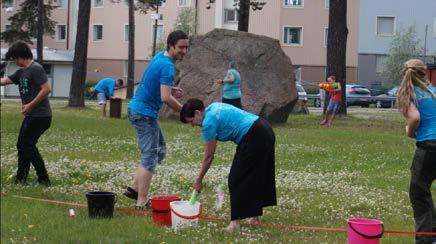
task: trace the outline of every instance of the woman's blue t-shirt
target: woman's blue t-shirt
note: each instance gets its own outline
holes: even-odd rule
[[[222,103],[212,103],[206,108],[204,118],[202,124],[202,138],[205,143],[215,139],[219,141],[232,141],[239,144],[244,136],[248,131],[253,124],[259,117],[259,116],[250,113],[240,109],[228,104]]]
[[[429,88],[432,92],[434,96],[429,92],[425,91],[418,87],[415,87],[415,93],[417,104],[418,109],[420,113],[420,123],[416,131],[416,141],[436,140],[436,86],[429,85]]]
[[[232,74],[234,78],[234,81],[231,83],[228,82],[224,83],[223,93],[223,97],[227,99],[236,99],[241,97],[240,82],[240,75],[238,71],[234,69],[229,69],[226,75],[225,79],[228,79],[229,75]]]

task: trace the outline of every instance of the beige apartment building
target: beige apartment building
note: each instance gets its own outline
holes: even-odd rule
[[[317,82],[325,80],[326,52],[326,38],[328,26],[328,0],[265,0],[266,4],[261,11],[250,11],[249,32],[256,34],[268,36],[279,40],[284,51],[291,59],[297,79],[307,82]],[[97,79],[108,76],[127,77],[128,38],[128,12],[127,1],[119,0],[92,0],[88,48],[88,79]],[[237,29],[237,13],[234,8],[235,0],[216,0],[211,4],[206,0],[167,0],[159,9],[157,33],[157,39],[164,40],[166,35],[174,29],[176,19],[179,11],[190,6],[195,14],[196,30],[197,34],[203,34],[215,28]],[[57,7],[52,14],[52,19],[57,22],[55,36],[45,38],[43,45],[51,49],[69,49],[74,50],[78,8],[78,0],[52,0]],[[154,36],[153,28],[157,15],[152,13],[144,14],[135,12],[135,80],[139,79],[151,56]],[[347,46],[347,82],[357,81],[359,0],[348,1],[348,26],[349,32]],[[8,18],[18,10],[20,1],[15,0],[3,1],[1,12],[1,31],[10,28]],[[2,48],[7,47],[6,43],[2,43]]]

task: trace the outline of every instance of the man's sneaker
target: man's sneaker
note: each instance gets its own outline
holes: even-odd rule
[[[135,205],[137,206],[135,206],[135,210],[149,210],[153,209],[151,207],[151,203],[150,199],[142,206]]]

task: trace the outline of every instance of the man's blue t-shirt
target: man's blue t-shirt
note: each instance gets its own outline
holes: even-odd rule
[[[436,140],[436,97],[432,96],[428,91],[423,91],[420,87],[415,86],[415,93],[417,102],[417,106],[420,114],[420,123],[416,131],[416,141]],[[429,89],[436,95],[436,86],[429,85]]]
[[[170,57],[165,55],[164,52],[159,52],[150,62],[142,77],[138,88],[134,96],[129,103],[128,108],[141,115],[153,118],[158,118],[159,112],[163,104],[161,98],[160,85],[172,86],[175,72],[175,66],[173,61]]]
[[[100,80],[95,87],[95,91],[98,93],[103,93],[107,96],[105,97],[112,97],[113,95],[116,81],[114,79],[110,78],[106,78],[101,80]]]
[[[259,116],[250,113],[240,109],[228,104],[222,103],[212,103],[206,108],[204,118],[202,124],[202,138],[205,143],[215,139],[219,141],[232,141],[239,144],[244,136],[248,131],[253,124],[259,117]]]
[[[224,83],[223,93],[223,97],[227,99],[236,99],[241,97],[240,82],[240,75],[238,71],[234,69],[229,69],[226,75],[225,79],[228,79],[229,75],[232,74],[234,78],[234,81],[231,83],[228,82]]]

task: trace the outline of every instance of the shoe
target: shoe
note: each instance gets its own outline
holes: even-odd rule
[[[151,210],[151,203],[150,198],[145,204],[141,206],[135,205],[135,210]]]
[[[38,180],[37,180],[40,185],[45,186],[47,187],[51,185],[51,183],[48,177],[40,177],[42,178],[38,178]]]
[[[136,200],[138,199],[138,192],[133,189],[134,188],[128,187],[127,186],[127,190],[122,194],[129,198]]]

